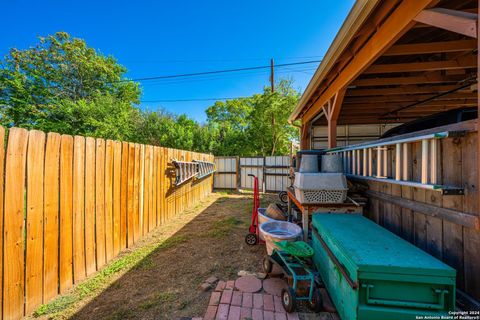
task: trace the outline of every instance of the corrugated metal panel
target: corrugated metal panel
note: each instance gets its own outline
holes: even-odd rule
[[[263,185],[264,181],[263,173],[264,157],[241,157],[240,160],[240,172],[241,178],[240,189],[253,189],[253,178],[248,176],[248,174],[253,174],[257,176],[259,180],[259,188],[264,191]]]
[[[215,157],[216,171],[214,177],[214,188],[219,189],[236,189],[237,185],[237,157]]]
[[[285,191],[290,184],[290,180],[288,176],[289,172],[290,158],[289,156],[270,156],[265,158],[265,173],[266,191]]]

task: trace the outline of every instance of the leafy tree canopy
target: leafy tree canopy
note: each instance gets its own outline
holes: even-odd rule
[[[129,141],[224,155],[272,155],[288,153],[291,140],[296,139],[297,129],[287,124],[287,119],[298,100],[300,94],[292,88],[292,81],[280,80],[274,93],[265,88],[263,93],[246,98],[218,101],[206,110],[208,123],[201,124],[184,115],[175,115],[160,109],[156,111],[143,110],[138,107],[141,92],[139,83],[125,79],[126,68],[121,65],[111,56],[105,56],[87,45],[84,40],[75,38],[64,32],[59,32],[53,35],[40,38],[38,44],[25,50],[12,49],[0,63],[0,124],[7,127],[14,126],[75,135],[82,135]]]

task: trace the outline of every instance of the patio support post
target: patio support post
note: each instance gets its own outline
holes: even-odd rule
[[[328,148],[333,148],[337,146],[336,140],[337,132],[337,122],[345,93],[346,89],[341,89],[330,99],[327,102],[323,107],[323,110],[328,122]]]

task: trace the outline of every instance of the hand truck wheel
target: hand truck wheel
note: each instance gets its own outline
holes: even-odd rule
[[[250,233],[246,235],[245,240],[246,244],[252,246],[257,244],[258,240],[257,235],[254,233]]]
[[[288,195],[286,191],[281,191],[278,195],[279,199],[282,203],[287,204],[288,202]]]
[[[295,309],[295,293],[293,289],[289,287],[290,288],[283,288],[281,294],[282,304],[286,312],[289,313],[293,312]]]
[[[263,259],[262,265],[263,269],[263,271],[267,274],[271,273],[272,271],[273,265],[268,255],[265,255]]]
[[[316,313],[320,312],[323,308],[322,298],[318,289],[316,288],[314,288],[312,296],[312,298],[307,304],[308,308]]]

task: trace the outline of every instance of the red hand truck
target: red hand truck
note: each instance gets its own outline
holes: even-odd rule
[[[258,177],[252,174],[247,175],[253,178],[253,202],[251,222],[249,229],[249,233],[245,236],[245,242],[249,245],[255,245],[260,242],[262,242],[259,237],[258,211],[260,204],[259,194]]]

